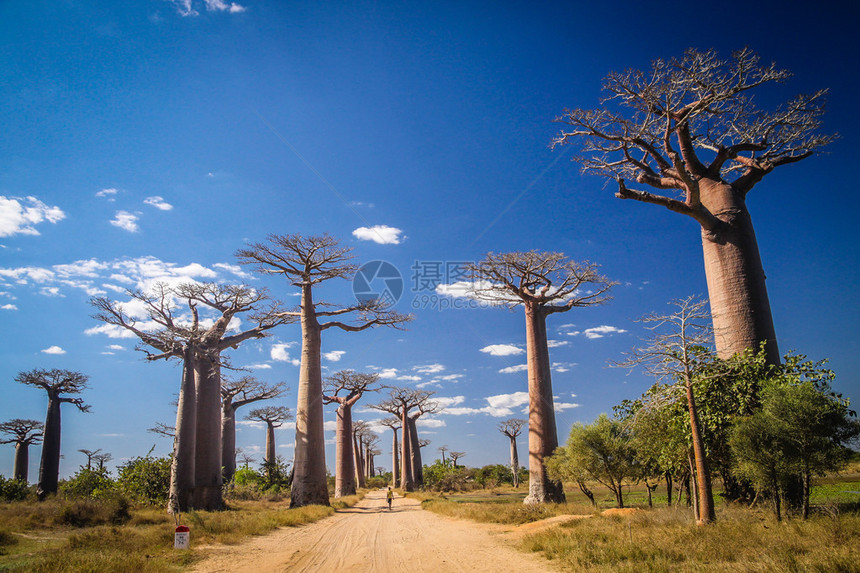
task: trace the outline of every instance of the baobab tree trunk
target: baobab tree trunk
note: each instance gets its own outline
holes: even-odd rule
[[[757,350],[761,342],[766,342],[766,354],[769,364],[780,364],[780,359],[761,259],[751,218],[742,195],[727,184],[702,178],[700,183],[702,204],[712,213],[725,223],[714,231],[702,230],[703,255],[714,328],[716,347],[720,358],[726,358],[750,348]]]
[[[235,409],[232,403],[222,403],[221,422],[221,440],[222,452],[221,456],[223,483],[228,483],[232,480],[236,470],[236,448]]]
[[[352,434],[352,426],[351,407],[346,404],[340,404],[336,411],[336,456],[334,497],[338,498],[356,493],[356,487],[354,461],[354,452]]]
[[[547,475],[544,459],[552,454],[558,445],[557,431],[554,411],[550,364],[546,328],[546,315],[541,308],[527,303],[525,307],[526,321],[526,337],[528,372],[529,406],[529,493],[523,503],[537,503],[548,502],[561,503],[565,502],[565,496],[561,482],[552,480]]]
[[[358,440],[357,436],[353,433],[353,450],[354,474],[357,487],[362,488],[366,486],[364,475],[364,460],[362,454],[362,446]]]
[[[196,394],[197,402],[197,428],[196,433],[194,503],[195,509],[210,510],[223,510],[222,486],[221,401],[220,389],[221,385],[220,366],[217,357],[211,357],[209,353],[201,352],[195,361]]]
[[[296,416],[296,431],[294,477],[291,492],[291,507],[299,507],[307,505],[329,505],[329,500],[326,477],[321,362],[321,329],[315,314],[310,283],[304,283],[302,287],[301,320],[302,332],[302,350]]]
[[[516,441],[516,437],[510,437],[510,451],[511,459],[512,481],[515,488],[518,488],[519,484],[519,479],[518,470],[519,468],[518,453]]]
[[[417,430],[416,420],[411,417],[407,416],[409,423],[409,432],[411,444],[410,451],[412,478],[415,487],[420,487],[424,485],[423,472],[423,467]]]
[[[15,453],[13,469],[13,479],[28,482],[29,444],[18,442],[15,447]]]
[[[398,487],[400,473],[398,464],[399,460],[398,451],[399,443],[398,445],[397,428],[392,428],[393,433],[392,452],[392,480],[391,484],[393,488]]]
[[[700,430],[700,424],[690,376],[686,378],[686,390],[693,446],[693,455],[695,462],[698,507],[697,516],[697,525],[703,525],[713,522],[715,518],[715,511],[709,469],[703,440]]]
[[[187,348],[184,353],[183,373],[179,396],[174,439],[174,447],[171,465],[170,482],[168,506],[168,513],[186,512],[192,505],[195,474],[195,455],[197,418],[193,351]]]
[[[264,462],[269,466],[271,472],[274,468],[274,464],[276,463],[275,440],[274,432],[275,428],[273,423],[267,423],[267,429],[265,449],[266,449],[265,458]]]
[[[48,392],[48,405],[44,429],[39,478],[37,489],[38,496],[41,501],[49,494],[56,493],[58,489],[59,466],[60,456],[61,421],[60,398],[56,393]]]
[[[412,471],[412,457],[411,452],[412,446],[411,433],[409,421],[410,419],[405,409],[401,417],[402,432],[401,447],[401,487],[405,492],[414,491],[415,486]]]

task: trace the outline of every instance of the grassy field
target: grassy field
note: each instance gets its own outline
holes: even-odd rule
[[[173,550],[174,520],[161,508],[124,508],[115,502],[75,501],[51,499],[41,503],[33,502],[0,503],[0,572],[46,572],[69,571],[82,572],[133,571],[158,573],[181,570],[199,557],[201,547],[214,543],[236,544],[250,536],[264,534],[278,527],[293,526],[312,522],[335,513],[335,509],[355,505],[363,495],[333,501],[333,507],[313,506],[287,510],[288,502],[250,501],[230,501],[230,509],[220,512],[192,512],[182,515],[182,523],[190,527],[192,551]]]
[[[815,512],[807,522],[795,517],[779,523],[768,506],[752,508],[718,502],[717,523],[707,527],[696,527],[690,508],[684,507],[666,507],[666,495],[654,495],[654,509],[648,509],[645,488],[635,488],[625,496],[625,504],[640,509],[624,516],[600,516],[600,511],[614,506],[614,497],[607,491],[595,490],[600,509],[596,511],[577,489],[567,490],[568,502],[530,508],[522,505],[525,490],[499,489],[489,492],[422,496],[424,508],[444,515],[478,521],[516,525],[564,514],[591,515],[589,519],[573,520],[523,536],[519,542],[521,550],[540,553],[559,564],[564,570],[593,572],[644,571],[781,571],[860,572],[860,494],[860,467],[853,467],[850,472],[816,483],[812,496]]]

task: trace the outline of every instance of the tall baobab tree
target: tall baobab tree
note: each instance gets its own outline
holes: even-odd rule
[[[363,488],[366,486],[365,473],[365,462],[363,450],[364,435],[370,432],[368,424],[362,420],[356,420],[352,425],[353,462],[355,482],[359,488]]]
[[[256,243],[236,253],[241,263],[253,265],[260,273],[283,275],[289,283],[301,289],[301,303],[298,310],[282,314],[300,319],[302,331],[302,349],[296,415],[296,439],[293,481],[291,491],[291,506],[295,507],[313,504],[329,505],[326,477],[322,388],[321,351],[322,333],[331,327],[350,332],[355,332],[378,326],[398,327],[412,318],[386,309],[384,302],[377,300],[336,308],[314,299],[314,287],[332,279],[350,279],[358,268],[351,263],[351,249],[339,246],[338,241],[328,235],[304,237],[300,235],[277,235],[271,234],[266,243]],[[343,322],[340,317],[356,317],[352,322]],[[321,321],[330,317],[338,318]]]
[[[734,53],[731,60],[720,60],[716,52],[689,49],[681,59],[654,60],[650,71],[631,70],[611,73],[605,78],[602,108],[566,110],[558,120],[567,124],[552,145],[578,144],[585,153],[580,160],[584,171],[618,180],[616,197],[658,205],[688,216],[699,224],[717,351],[724,358],[766,342],[769,363],[778,364],[780,360],[761,258],[745,198],[755,185],[776,168],[803,160],[836,138],[820,133],[827,89],[796,97],[774,111],[757,110],[750,90],[787,80],[792,74],[773,65],[762,65],[756,54],[747,48]],[[627,188],[625,178],[649,187],[651,191]]]
[[[144,316],[136,317],[127,313],[125,304],[102,297],[91,298],[91,304],[99,311],[93,318],[130,331],[138,337],[149,361],[177,358],[182,360],[183,371],[178,403],[168,511],[184,511],[190,508],[213,510],[222,508],[221,379],[222,352],[252,338],[263,338],[268,330],[293,319],[281,315],[277,304],[270,301],[265,291],[244,286],[212,283],[184,283],[171,287],[165,284],[156,284],[151,292],[127,291],[133,305],[142,307]],[[232,321],[243,314],[250,318],[251,328],[233,333],[229,329]],[[180,308],[177,301],[183,301],[187,308]],[[138,324],[138,318],[146,319],[146,323]],[[154,348],[158,353],[149,352],[146,347]]]
[[[613,284],[597,273],[596,265],[569,260],[561,253],[531,251],[497,254],[489,253],[481,262],[470,267],[470,274],[476,298],[511,307],[522,305],[525,309],[529,400],[529,493],[524,503],[547,502],[561,502],[565,500],[562,483],[548,478],[543,460],[559,446],[554,411],[550,363],[545,319],[551,314],[567,312],[576,307],[594,306],[608,300],[608,292]]]
[[[77,450],[82,453],[87,457],[86,467],[87,471],[92,469],[92,461],[94,457],[101,452],[101,449],[94,450],[82,449]]]
[[[49,494],[56,493],[58,489],[61,433],[61,404],[68,403],[75,405],[81,412],[89,412],[90,406],[85,404],[82,398],[66,396],[79,394],[88,388],[88,377],[82,373],[61,369],[35,369],[28,372],[21,372],[15,377],[16,382],[44,389],[47,394],[48,402],[46,418],[44,425],[42,450],[37,495],[41,501]]]
[[[409,388],[393,387],[390,391],[390,396],[387,400],[369,407],[397,416],[400,420],[403,429],[401,443],[400,468],[400,487],[406,491],[414,491],[415,487],[423,484],[423,468],[421,464],[420,449],[416,426],[416,421],[422,414],[435,412],[438,408],[438,403],[431,400],[432,392]]]
[[[523,428],[528,422],[527,420],[512,418],[499,423],[498,427],[499,431],[508,437],[510,442],[510,463],[512,474],[513,486],[518,489],[519,483],[519,465],[518,450],[516,440],[521,433]]]
[[[251,376],[244,376],[234,380],[222,377],[221,386],[221,408],[222,412],[221,421],[222,461],[224,483],[229,483],[232,479],[236,469],[236,412],[239,408],[258,401],[269,400],[280,396],[288,390],[284,382],[271,385]]]
[[[112,454],[106,452],[104,453],[97,453],[91,457],[98,465],[98,470],[101,471],[105,469],[105,464],[113,459]]]
[[[441,461],[443,465],[446,463],[446,458],[445,453],[450,450],[449,449],[447,445],[443,445],[436,449],[440,452],[441,456]]]
[[[651,314],[640,320],[648,325],[651,333],[646,340],[647,345],[632,350],[625,361],[617,365],[627,367],[642,366],[647,373],[659,379],[680,382],[684,387],[690,424],[693,455],[696,470],[697,524],[704,525],[715,521],[714,502],[712,493],[710,472],[693,387],[693,379],[698,365],[710,356],[708,350],[714,339],[710,324],[711,318],[707,308],[707,302],[692,296],[671,302],[677,309],[669,314]]]
[[[335,443],[336,447],[335,486],[334,497],[339,498],[348,495],[354,495],[356,491],[352,427],[352,408],[365,393],[378,390],[377,383],[379,375],[375,373],[360,373],[350,370],[342,370],[329,377],[324,381],[323,400],[326,404],[337,403],[336,418],[336,434]]]
[[[13,419],[7,422],[0,423],[0,433],[12,436],[7,439],[0,440],[0,444],[15,443],[15,452],[13,470],[13,479],[28,482],[29,446],[40,442],[43,436],[44,425],[36,420],[26,419]]]
[[[287,407],[279,406],[269,406],[252,409],[244,419],[262,422],[266,424],[265,456],[264,460],[270,479],[277,462],[276,458],[276,454],[274,430],[282,426],[284,422],[291,419],[292,415]]]
[[[392,476],[391,487],[398,487],[400,480],[399,453],[398,431],[401,427],[401,420],[397,416],[380,420],[380,424],[389,428],[392,430],[393,437],[392,442]]]
[[[465,457],[466,453],[461,451],[450,451],[449,454],[454,468],[458,467],[457,463],[459,459]]]

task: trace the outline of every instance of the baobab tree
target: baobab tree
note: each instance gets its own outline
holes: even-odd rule
[[[695,465],[697,502],[697,524],[704,525],[715,521],[715,516],[710,474],[703,434],[693,389],[693,380],[698,366],[710,357],[708,349],[714,341],[710,314],[707,308],[707,302],[692,296],[670,302],[677,310],[668,314],[651,314],[641,319],[652,332],[646,339],[647,344],[630,352],[627,359],[617,365],[630,368],[641,365],[647,373],[661,380],[680,382],[684,387],[690,424],[693,455]]]
[[[352,408],[365,393],[378,390],[377,383],[379,375],[375,373],[360,373],[350,370],[342,370],[327,378],[324,383],[323,403],[337,403],[336,418],[336,435],[335,442],[336,448],[335,485],[334,498],[355,494],[356,490],[352,428]]]
[[[271,385],[252,376],[244,376],[233,380],[222,377],[221,386],[221,432],[223,477],[224,483],[229,483],[232,479],[236,469],[236,412],[239,408],[255,402],[272,399],[280,396],[288,390],[284,382]]]
[[[249,464],[250,464],[256,461],[256,459],[254,456],[241,451],[240,449],[237,454],[238,459],[242,463],[244,468],[248,470]]]
[[[773,65],[762,65],[757,55],[748,48],[734,53],[731,60],[720,60],[716,52],[689,49],[681,59],[654,60],[650,71],[631,70],[611,73],[605,78],[603,106],[597,109],[568,109],[556,120],[568,124],[554,140],[552,145],[577,144],[583,149],[582,170],[617,180],[616,197],[658,205],[688,216],[699,224],[717,351],[723,359],[766,342],[768,361],[775,365],[780,361],[762,263],[746,198],[755,185],[776,168],[803,160],[834,140],[835,136],[820,133],[827,89],[796,97],[774,111],[758,110],[750,90],[787,80],[792,74]],[[647,187],[652,191],[627,188],[627,178]]]
[[[210,283],[184,283],[172,287],[159,282],[148,294],[138,290],[126,291],[132,301],[129,308],[142,307],[143,317],[130,316],[125,304],[102,297],[91,298],[91,304],[99,311],[93,318],[133,332],[143,344],[137,349],[144,351],[149,361],[178,358],[182,360],[183,370],[177,410],[168,512],[185,511],[191,507],[207,510],[222,509],[221,380],[222,352],[230,348],[235,348],[248,339],[265,337],[268,330],[293,319],[281,315],[278,303],[270,301],[265,290],[245,286]],[[231,322],[241,314],[250,318],[251,328],[228,334]],[[184,301],[187,308],[180,308],[177,301]],[[138,318],[146,318],[146,323],[138,324]],[[151,353],[146,347],[154,348],[158,353]]]
[[[398,487],[400,475],[399,458],[399,454],[398,431],[401,427],[401,420],[397,417],[381,419],[378,423],[391,429],[393,434],[392,447],[392,476],[391,487]]]
[[[365,460],[363,451],[364,435],[370,431],[368,424],[362,420],[357,420],[352,425],[353,460],[355,481],[358,487],[363,488],[366,486],[365,473]]]
[[[47,393],[48,404],[43,433],[43,439],[37,495],[41,501],[49,494],[56,493],[58,489],[59,469],[61,446],[61,403],[71,403],[83,412],[89,412],[90,406],[85,404],[82,398],[67,396],[81,394],[88,386],[88,376],[78,372],[62,369],[35,369],[28,372],[20,372],[15,379],[18,383],[41,388]]]
[[[94,457],[101,452],[101,449],[94,450],[82,449],[77,450],[82,453],[87,457],[86,467],[87,471],[92,469],[92,461]]]
[[[443,465],[446,463],[446,458],[445,453],[450,450],[449,449],[447,445],[443,445],[436,449],[440,452],[441,456],[441,461]]]
[[[512,418],[499,423],[498,427],[499,431],[508,437],[510,442],[510,464],[512,472],[513,487],[518,488],[519,484],[519,465],[518,450],[516,440],[521,433],[523,428],[528,422],[527,420]]]
[[[358,268],[352,264],[351,249],[339,246],[338,241],[328,235],[304,237],[300,235],[272,235],[268,236],[267,243],[256,243],[238,251],[237,256],[242,264],[252,264],[260,273],[284,275],[289,284],[301,288],[301,303],[297,310],[281,314],[300,320],[302,331],[302,347],[296,415],[296,439],[293,481],[291,491],[291,507],[315,504],[329,505],[326,477],[322,388],[321,351],[322,332],[330,328],[337,328],[344,331],[355,332],[378,326],[398,327],[412,318],[386,309],[384,301],[375,300],[334,308],[329,304],[314,300],[314,287],[332,279],[351,279]],[[340,317],[355,317],[351,322],[344,322]],[[339,317],[324,321],[327,317]]]
[[[258,421],[266,424],[266,431],[265,454],[264,463],[270,478],[277,463],[276,454],[274,430],[282,426],[284,422],[291,419],[292,415],[287,407],[279,406],[269,406],[252,409],[246,416],[246,420]]]
[[[112,454],[106,452],[104,453],[98,453],[92,456],[93,461],[95,461],[98,465],[98,470],[101,471],[105,469],[105,464],[113,459]]]
[[[406,491],[414,491],[415,487],[423,484],[423,469],[417,432],[416,421],[422,414],[435,412],[439,407],[437,402],[431,400],[433,392],[425,391],[412,388],[392,387],[390,391],[390,396],[387,400],[369,407],[398,416],[403,429],[401,442],[400,469],[400,487]]]
[[[551,314],[567,312],[574,308],[598,305],[608,300],[608,292],[613,284],[597,273],[597,265],[569,260],[561,253],[531,251],[498,254],[488,253],[481,262],[469,267],[475,298],[511,308],[522,305],[525,311],[529,402],[529,494],[525,499],[525,503],[565,501],[562,483],[548,478],[543,459],[552,454],[558,444],[552,392],[551,372],[545,319]]]
[[[42,440],[44,425],[36,420],[26,419],[13,419],[7,422],[0,423],[0,433],[12,436],[7,439],[0,440],[0,444],[15,444],[15,451],[13,469],[13,479],[28,482],[29,446],[38,443]]]
[[[455,451],[450,451],[450,457],[452,461],[454,469],[458,467],[457,463],[459,459],[465,457],[466,453],[467,452]]]

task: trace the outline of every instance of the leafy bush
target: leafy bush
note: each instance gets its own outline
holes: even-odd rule
[[[77,473],[67,480],[62,481],[59,488],[61,494],[67,498],[103,498],[113,493],[116,488],[116,483],[111,478],[107,469],[89,469],[85,467],[81,467]]]
[[[434,491],[464,491],[476,488],[475,477],[475,470],[470,468],[461,467],[455,468],[448,463],[444,463],[437,459],[431,466],[424,466],[424,480],[425,488]]]
[[[4,476],[0,475],[0,500],[9,501],[20,501],[25,500],[29,492],[29,487],[26,481],[11,479],[6,479]]]
[[[513,485],[513,478],[510,466],[499,464],[488,465],[476,470],[475,475],[475,483],[484,488],[493,488],[504,484]],[[528,470],[525,468],[519,468],[520,477],[520,483],[527,482],[528,478]]]
[[[133,458],[118,468],[117,485],[124,494],[139,502],[158,505],[166,503],[168,497],[170,481],[170,469],[171,461],[170,457],[155,458],[148,456]]]
[[[129,510],[130,504],[127,498],[117,493],[102,499],[77,499],[65,505],[60,511],[56,518],[57,523],[77,527],[85,527],[106,524],[121,525],[132,519]]]

